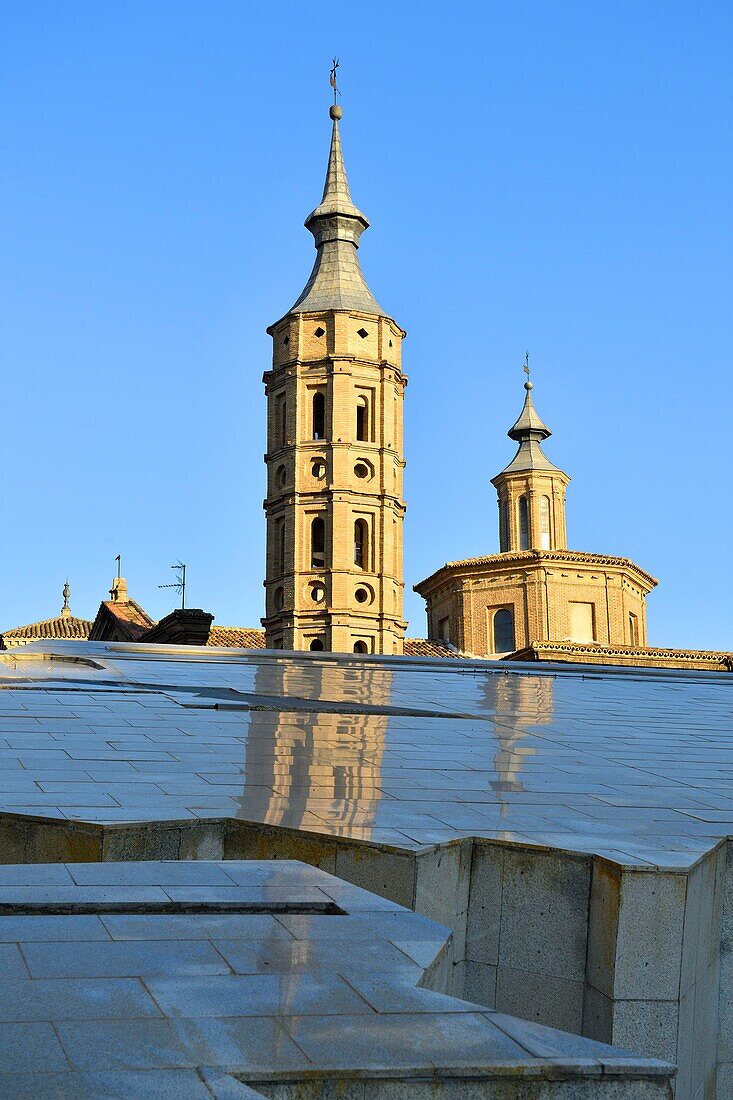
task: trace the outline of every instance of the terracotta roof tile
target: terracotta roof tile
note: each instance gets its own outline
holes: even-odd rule
[[[411,656],[447,657],[454,658],[464,658],[460,651],[446,643],[427,639],[404,638],[404,656]]]
[[[87,640],[92,625],[91,621],[72,616],[59,616],[51,619],[44,620],[10,629],[0,633],[0,638],[8,648],[37,640],[54,639]]]
[[[265,631],[255,628],[228,627],[212,625],[207,643],[208,646],[265,649]]]

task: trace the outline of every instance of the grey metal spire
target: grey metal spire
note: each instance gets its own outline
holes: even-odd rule
[[[552,435],[551,431],[544,423],[535,409],[532,398],[533,383],[529,379],[523,384],[526,392],[522,410],[519,417],[507,433],[509,437],[519,443],[519,448],[511,463],[501,472],[511,472],[529,470],[558,470],[542,452],[541,443]]]
[[[309,279],[302,293],[289,312],[307,312],[331,309],[355,310],[384,315],[383,311],[373,296],[362,273],[356,252],[362,232],[370,226],[367,218],[354,204],[351,197],[343,157],[338,123],[342,115],[342,108],[334,103],[329,110],[333,125],[328,165],[322,201],[307,217],[305,224],[314,237],[317,256]]]

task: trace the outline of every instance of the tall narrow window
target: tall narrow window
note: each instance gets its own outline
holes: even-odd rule
[[[530,548],[530,525],[528,499],[526,495],[519,497],[519,506],[520,550],[526,550]]]
[[[540,497],[540,548],[546,550],[551,549],[551,529],[550,506],[550,499],[546,496]]]
[[[629,613],[629,633],[630,645],[635,646],[639,645],[639,638],[638,619],[636,615],[632,613]]]
[[[320,517],[315,517],[311,523],[311,568],[317,569],[321,569],[325,568],[325,525],[324,520]]]
[[[364,570],[368,569],[369,546],[368,545],[368,525],[366,520],[362,519],[357,519],[354,525],[354,562],[357,567]]]
[[[513,614],[511,610],[504,608],[497,611],[494,616],[493,623],[493,651],[496,653],[508,653],[513,651],[515,647],[514,627]]]
[[[502,499],[499,506],[499,522],[500,544],[500,552],[508,552],[509,546],[509,505],[507,499]]]
[[[321,440],[325,438],[325,397],[323,393],[319,391],[313,395],[312,404],[312,438],[315,440]]]
[[[277,544],[278,566],[278,570],[281,575],[285,572],[286,554],[286,528],[284,519],[278,522]]]
[[[369,438],[369,414],[368,401],[366,397],[361,396],[357,399],[356,414],[356,439],[359,441],[367,441]]]
[[[287,442],[287,404],[284,394],[279,399],[279,407],[278,405],[279,417],[278,430],[279,436],[278,441],[280,446],[284,446]]]

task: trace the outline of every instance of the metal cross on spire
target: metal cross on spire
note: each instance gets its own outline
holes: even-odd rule
[[[337,95],[340,95],[341,93],[337,86],[337,70],[340,66],[339,61],[335,56],[332,61],[332,65],[329,76],[329,82],[333,90],[334,96],[334,105],[337,101]]]

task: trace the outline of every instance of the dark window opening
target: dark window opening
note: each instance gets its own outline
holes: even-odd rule
[[[519,500],[519,516],[520,538],[520,550],[526,550],[530,548],[530,523],[528,501],[527,495],[522,495]]]
[[[368,331],[363,328],[360,328],[357,334],[361,337],[359,338],[365,339],[368,335]]]
[[[509,502],[505,499],[500,502],[500,551],[503,553],[509,551],[510,542],[509,519]]]
[[[311,527],[311,568],[321,569],[325,568],[325,525],[324,521],[321,517],[317,517],[312,520]]]
[[[323,641],[319,638],[314,638],[310,643],[309,647],[310,651],[324,651],[324,645]]]
[[[368,403],[366,397],[359,397],[357,402],[356,413],[356,439],[359,441],[368,441]]]
[[[511,610],[507,609],[500,609],[494,614],[493,629],[493,645],[495,653],[505,653],[512,652],[515,648],[515,644],[513,614]]]
[[[284,446],[287,441],[287,403],[284,397],[280,401],[279,411],[280,415],[279,431],[280,435],[280,445]]]
[[[368,526],[366,520],[362,519],[358,519],[354,525],[354,562],[357,567],[364,570],[368,568]]]
[[[325,334],[325,329],[320,326],[315,329],[314,335],[318,338],[322,338]]]
[[[312,438],[316,440],[321,440],[325,438],[325,395],[320,391],[313,394],[312,405]]]
[[[284,589],[281,587],[276,588],[274,593],[273,600],[274,606],[276,611],[282,610],[284,603]]]
[[[365,654],[369,652],[366,642],[359,640],[354,643],[353,652],[360,654]]]
[[[285,572],[286,550],[286,530],[285,523],[282,519],[278,525],[278,545],[277,549],[278,557],[278,570],[281,574]]]

